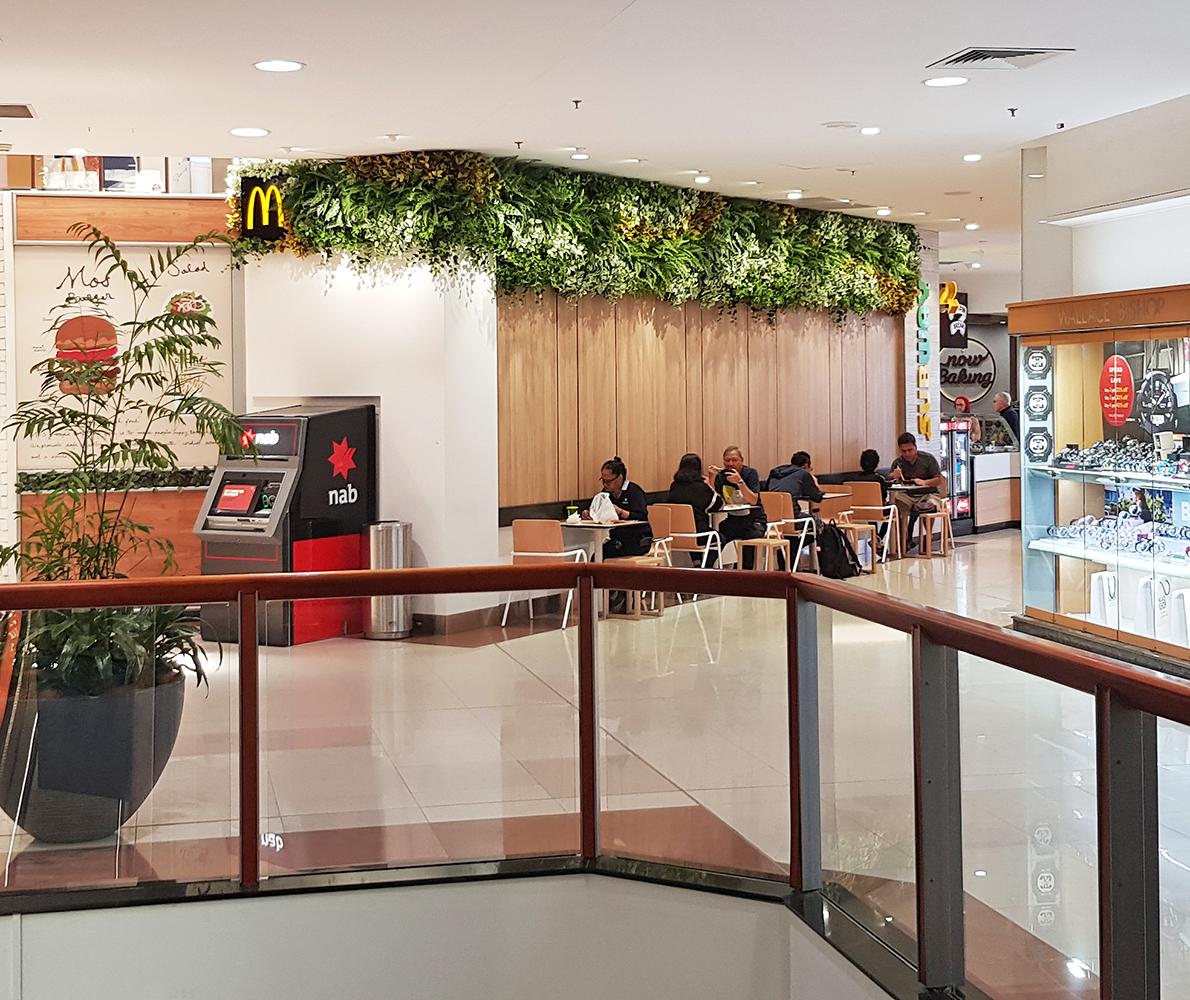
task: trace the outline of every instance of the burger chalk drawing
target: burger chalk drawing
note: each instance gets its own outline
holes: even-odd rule
[[[109,393],[119,372],[119,366],[113,363],[118,351],[117,331],[111,321],[102,315],[84,314],[65,320],[55,330],[55,356],[58,361],[59,389],[65,395],[86,395],[92,392]]]

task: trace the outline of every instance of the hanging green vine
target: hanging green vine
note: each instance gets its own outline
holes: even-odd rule
[[[493,269],[497,290],[508,293],[554,290],[564,296],[656,296],[677,304],[692,301],[726,309],[741,306],[765,312],[791,307],[840,313],[905,312],[915,306],[919,268],[917,236],[912,226],[686,189],[654,182],[570,170],[463,151],[417,151],[333,161],[237,163],[240,175],[257,176],[281,184],[288,235],[273,244],[240,239],[236,247],[239,259],[280,251],[330,258],[342,254],[356,270],[421,262],[441,272],[469,265]]]

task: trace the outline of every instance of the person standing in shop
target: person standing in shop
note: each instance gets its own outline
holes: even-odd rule
[[[1020,442],[1019,413],[1013,405],[1009,393],[1001,391],[996,394],[993,401],[993,406],[1011,430],[1016,441]]]
[[[711,465],[710,472],[715,476],[714,484],[715,492],[724,497],[727,506],[748,505],[749,510],[733,511],[723,520],[718,529],[723,545],[731,541],[764,537],[767,531],[767,517],[759,498],[760,482],[758,472],[744,463],[740,446],[730,445],[723,453],[723,468]],[[743,556],[742,567],[750,570],[754,560],[754,549],[749,549]]]
[[[909,552],[916,544],[910,544],[913,536],[913,530],[920,512],[917,505],[929,502],[926,498],[938,495],[947,482],[934,455],[918,451],[915,434],[904,432],[897,439],[899,457],[893,462],[889,476],[890,483],[920,487],[920,490],[892,490],[894,503],[897,507],[904,525],[902,537],[905,543],[902,551]]]

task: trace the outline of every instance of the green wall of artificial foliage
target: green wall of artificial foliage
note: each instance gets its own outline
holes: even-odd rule
[[[917,236],[912,226],[797,208],[792,204],[733,198],[654,182],[569,170],[511,158],[493,159],[467,151],[418,151],[331,161],[314,160],[241,164],[239,174],[274,181],[281,186],[289,236],[272,244],[240,239],[235,248],[240,259],[277,251],[325,257],[341,254],[359,271],[405,263],[426,263],[440,272],[470,264],[493,269],[498,291],[514,293],[554,289],[564,296],[656,296],[677,304],[693,300],[712,307],[745,307],[761,313],[796,307],[833,313],[906,312],[916,305],[919,265]]]

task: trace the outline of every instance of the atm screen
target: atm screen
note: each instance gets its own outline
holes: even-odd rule
[[[246,483],[225,483],[221,491],[212,513],[218,515],[247,514],[251,511],[254,499],[259,488],[258,484]]]

